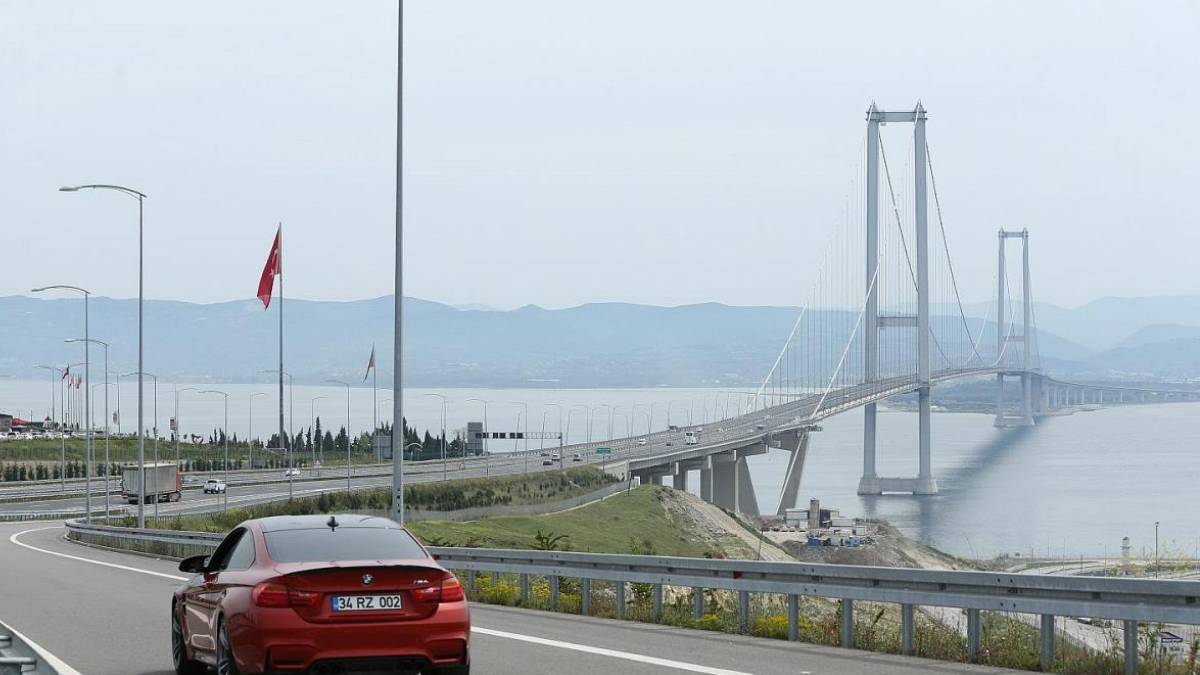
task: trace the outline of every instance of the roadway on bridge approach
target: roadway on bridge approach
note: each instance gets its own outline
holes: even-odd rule
[[[62,540],[62,523],[9,523],[0,526],[0,619],[84,675],[168,675],[171,670],[168,620],[171,592],[184,578],[173,561],[91,548]],[[620,672],[627,675],[659,673],[706,673],[710,675],[852,675],[880,673],[1001,673],[1014,671],[661,626],[473,604],[472,670],[481,675],[549,675]]]

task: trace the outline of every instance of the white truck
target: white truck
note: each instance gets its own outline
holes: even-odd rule
[[[150,503],[157,501],[175,502],[180,500],[182,495],[182,476],[174,462],[145,463],[145,502]],[[136,463],[122,466],[122,490],[125,500],[131,504],[137,504],[140,492],[139,467]]]
[[[696,432],[690,431],[685,431],[685,445],[694,445],[698,444],[698,438]]]

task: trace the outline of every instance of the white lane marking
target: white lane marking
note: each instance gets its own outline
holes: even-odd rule
[[[28,645],[37,655],[39,662],[43,663],[48,666],[56,673],[60,675],[82,675],[77,671],[45,649],[21,633],[2,621],[0,621],[0,626],[9,634]]]
[[[709,675],[750,675],[743,672],[694,664],[603,648],[490,629],[473,626],[471,632],[485,635],[593,654],[691,672]]]
[[[38,552],[63,558],[122,570],[150,575],[178,581],[186,581],[188,577],[174,575],[113,563],[53,551],[30,545],[19,540],[20,536],[28,533],[55,529],[59,527],[44,527],[21,531],[10,536],[9,541],[18,546]]]

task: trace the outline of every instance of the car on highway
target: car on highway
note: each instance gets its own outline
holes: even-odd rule
[[[298,468],[288,468],[284,473],[284,478],[291,477],[299,477],[301,474],[301,470]]]
[[[542,466],[553,466],[553,462],[550,458],[546,458],[542,460]]]
[[[183,479],[183,485],[193,485],[199,483],[199,478],[193,475],[184,474]]]
[[[226,483],[217,479],[209,479],[204,483],[203,490],[204,494],[218,494],[226,492],[227,487]]]
[[[573,457],[572,458],[572,462],[580,462],[582,461],[582,457],[580,453],[574,453]]]
[[[456,576],[441,566],[403,527],[388,519],[361,515],[278,516],[245,521],[229,533],[211,556],[195,556],[182,560],[178,569],[193,576],[173,594],[170,617],[173,664],[178,675],[201,675],[214,666],[220,675],[273,672],[315,673],[374,672],[470,675],[470,615],[464,592]]]
[[[639,446],[643,446],[647,445],[647,441],[648,442],[646,438],[641,438],[637,441]]]

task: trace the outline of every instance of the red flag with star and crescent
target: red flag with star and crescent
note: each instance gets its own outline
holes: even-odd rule
[[[272,245],[260,279],[257,296],[264,305],[264,309],[269,307],[273,291],[274,278],[282,273],[281,235],[282,229],[280,225]]]

